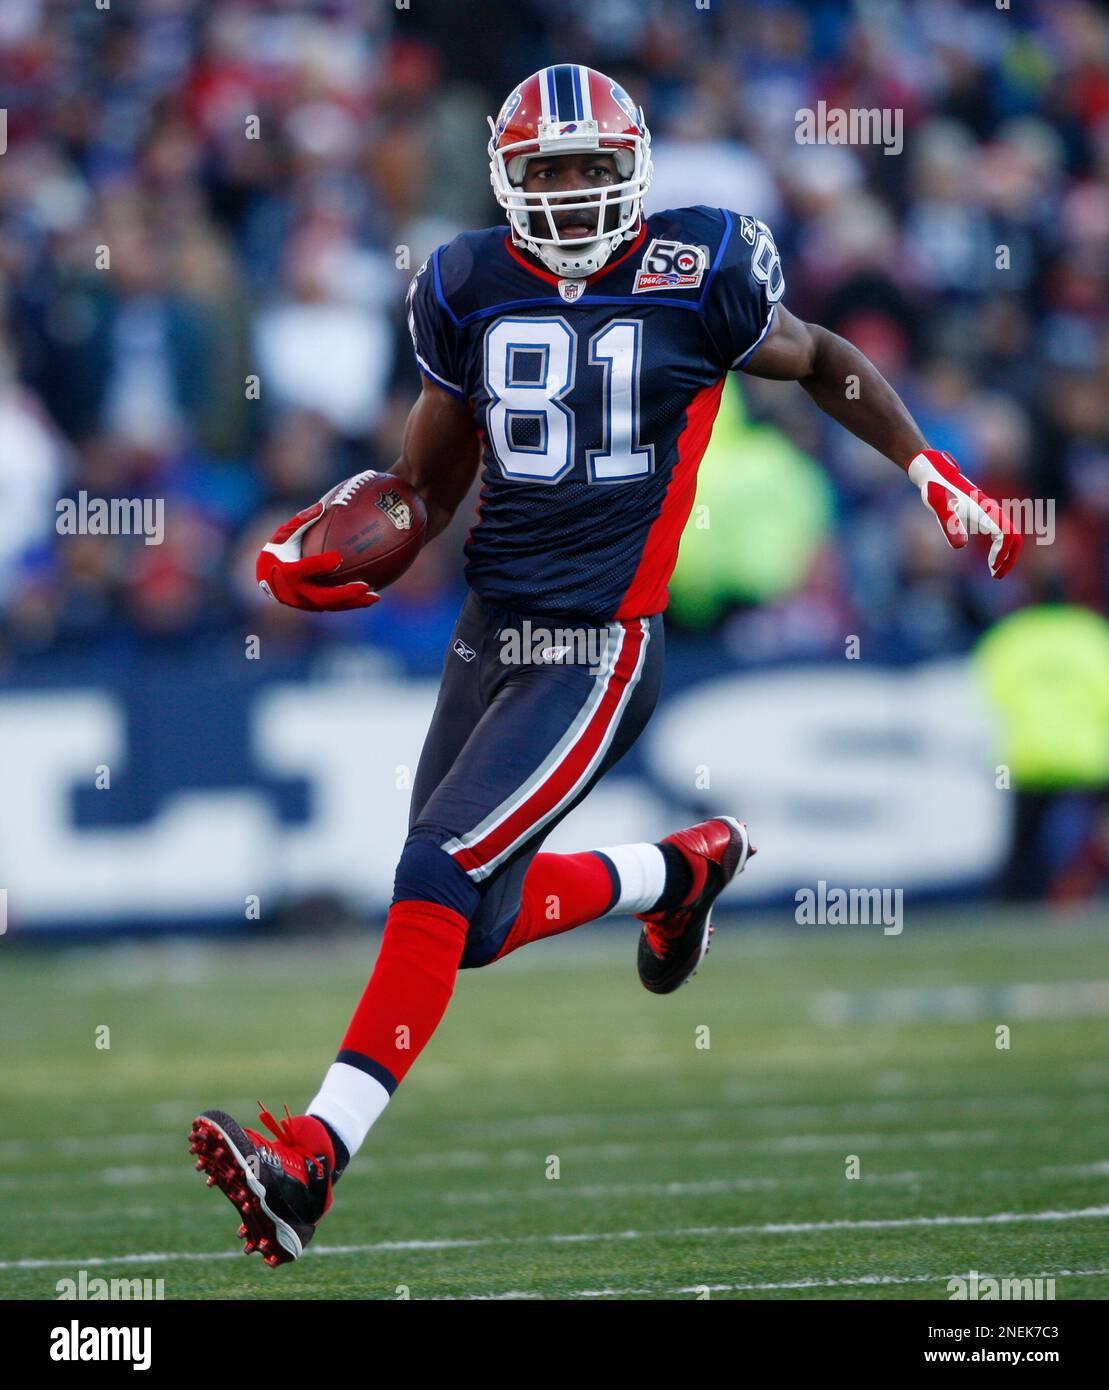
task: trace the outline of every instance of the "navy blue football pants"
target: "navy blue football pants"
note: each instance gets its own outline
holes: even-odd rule
[[[412,899],[438,902],[462,914],[470,923],[461,966],[482,966],[496,957],[520,909],[524,878],[545,837],[632,745],[648,721],[658,699],[664,653],[662,616],[592,625],[493,608],[471,593],[463,607],[447,649],[437,704],[421,755],[413,790],[408,838],[397,869],[393,901]]]

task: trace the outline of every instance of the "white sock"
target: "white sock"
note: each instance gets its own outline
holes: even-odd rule
[[[619,885],[619,896],[608,915],[635,913],[649,911],[655,906],[664,891],[666,875],[666,861],[658,845],[650,843],[639,843],[601,849],[595,852],[603,854],[615,868]]]
[[[391,1095],[380,1082],[359,1069],[344,1062],[336,1062],[330,1066],[318,1093],[305,1112],[328,1123],[339,1136],[352,1158],[364,1141],[369,1130],[384,1110]]]

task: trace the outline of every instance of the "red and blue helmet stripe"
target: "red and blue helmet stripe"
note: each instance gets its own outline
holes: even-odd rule
[[[552,121],[571,122],[586,119],[586,102],[588,98],[588,73],[578,65],[560,64],[545,69],[546,92],[549,116]]]

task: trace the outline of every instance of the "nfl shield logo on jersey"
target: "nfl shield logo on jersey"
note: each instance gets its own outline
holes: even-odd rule
[[[579,299],[584,292],[585,286],[584,280],[572,279],[561,279],[558,283],[558,291],[563,300],[568,303],[572,303]]]

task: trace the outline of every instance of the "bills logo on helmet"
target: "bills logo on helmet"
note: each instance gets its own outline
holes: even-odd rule
[[[639,111],[627,93],[617,84],[613,83],[610,89],[611,95],[628,117],[631,124],[639,126]]]
[[[513,116],[520,106],[522,99],[521,89],[517,88],[507,98],[502,108],[497,121],[495,131],[495,139],[499,140]]]
[[[641,293],[656,290],[693,288],[700,285],[707,263],[707,255],[703,247],[656,239],[650,243],[634,281],[632,293]]]

